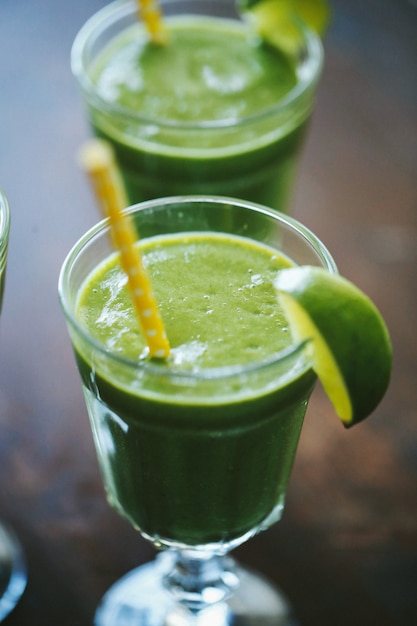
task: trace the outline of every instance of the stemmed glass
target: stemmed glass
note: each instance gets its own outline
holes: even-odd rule
[[[109,503],[161,552],[155,560],[128,573],[106,593],[95,614],[96,626],[166,626],[287,625],[292,623],[291,610],[283,595],[263,578],[236,563],[229,552],[281,518],[287,485],[308,400],[316,379],[304,344],[294,344],[268,358],[251,363],[188,371],[170,371],[165,365],[147,360],[139,362],[111,352],[90,335],[77,318],[77,296],[90,273],[112,252],[105,220],[85,234],[65,259],[59,279],[59,294],[78,365],[102,474]],[[201,231],[228,233],[256,240],[285,255],[297,264],[318,265],[336,273],[333,258],[315,235],[291,218],[254,204],[228,198],[198,196],[161,199],[133,206],[129,210],[143,239],[160,235]]]
[[[4,524],[0,523],[0,621],[4,619],[16,605],[26,586],[26,569],[23,554],[19,543],[12,530]],[[8,203],[5,195],[0,188],[0,310],[1,310],[4,288],[4,284],[7,256],[10,225],[10,215]]]

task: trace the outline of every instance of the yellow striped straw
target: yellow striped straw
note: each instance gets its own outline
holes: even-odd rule
[[[85,144],[80,153],[80,161],[83,168],[89,176],[93,189],[101,207],[109,219],[110,229],[115,247],[120,253],[121,264],[127,276],[132,299],[144,335],[148,346],[151,357],[164,358],[170,354],[170,347],[148,275],[143,265],[140,251],[136,245],[137,235],[134,225],[127,214],[123,213],[126,203],[124,190],[111,148],[104,140],[94,139]]]
[[[167,32],[163,23],[162,14],[158,0],[138,0],[138,12],[140,17],[144,22],[153,41],[158,44],[163,44],[167,42]]]

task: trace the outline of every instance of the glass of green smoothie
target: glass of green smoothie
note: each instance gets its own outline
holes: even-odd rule
[[[13,531],[9,527],[0,522],[0,622],[4,619],[16,605],[22,594],[26,586],[26,568],[24,558],[20,544]],[[10,213],[7,199],[3,191],[0,188],[0,312],[2,307],[10,226]]]
[[[272,282],[282,268],[307,264],[338,272],[328,251],[311,232],[291,218],[252,203],[220,197],[192,196],[152,200],[128,208],[140,235],[140,249],[157,298],[171,348],[171,355],[164,360],[151,359],[134,313],[118,254],[113,250],[106,219],[85,234],[65,259],[59,279],[59,293],[81,379],[108,502],[159,550],[157,559],[127,574],[108,591],[96,612],[96,626],[131,625],[273,625],[290,624],[291,612],[283,595],[262,578],[235,563],[228,552],[280,519],[290,473],[307,404],[316,379],[304,343],[294,343]]]
[[[80,86],[93,132],[113,145],[131,203],[171,195],[194,194],[217,194],[238,197],[263,204],[284,212],[288,210],[292,183],[300,151],[314,104],[316,89],[322,66],[322,48],[320,38],[302,23],[298,24],[300,44],[297,54],[287,54],[276,46],[268,45],[258,36],[249,22],[238,15],[234,0],[165,0],[161,2],[168,39],[164,46],[153,43],[138,16],[137,2],[130,0],[117,0],[104,8],[87,21],[74,40],[71,58],[72,70]]]

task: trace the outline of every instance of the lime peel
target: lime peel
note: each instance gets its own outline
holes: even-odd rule
[[[305,24],[318,35],[322,37],[327,29],[331,20],[331,9],[328,0],[237,0],[237,6],[242,17],[253,23],[254,30],[267,42],[279,48],[291,56],[296,56],[302,50],[303,40],[298,25],[300,21]]]
[[[380,313],[371,300],[353,284],[337,274],[333,274],[319,267],[302,266],[283,270],[278,273],[275,283],[280,303],[287,318],[295,341],[309,341],[312,365],[337,413],[345,426],[350,426],[366,418],[380,402],[389,384],[392,362],[392,348],[388,330]]]
[[[326,0],[293,0],[296,12],[317,34],[323,37],[329,26],[331,20],[332,14],[330,3]]]

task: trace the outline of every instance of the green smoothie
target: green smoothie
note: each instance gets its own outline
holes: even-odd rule
[[[148,237],[140,243],[145,265],[149,271],[171,346],[171,356],[163,362],[150,362],[140,328],[132,309],[125,276],[120,267],[117,254],[112,254],[89,274],[79,291],[76,308],[77,321],[97,343],[97,350],[84,350],[84,340],[73,341],[75,349],[109,502],[137,528],[156,543],[197,545],[238,541],[279,518],[308,398],[314,383],[314,377],[301,353],[296,353],[271,373],[270,362],[278,352],[293,344],[286,320],[279,308],[272,281],[281,268],[291,266],[291,261],[268,246],[240,236],[205,232]],[[110,363],[105,351],[115,354]]]
[[[117,31],[91,60],[88,68],[79,66],[73,52],[73,68],[84,90],[90,120],[95,133],[113,143],[131,203],[165,196],[200,193],[233,196],[255,201],[280,210],[286,210],[290,183],[307,122],[313,106],[313,95],[321,61],[321,51],[317,41],[308,41],[317,59],[310,61],[289,59],[283,52],[262,42],[245,22],[234,19],[187,14],[179,16],[167,16],[164,21],[169,33],[169,42],[163,46],[154,45],[135,16],[125,28],[117,26]]]

